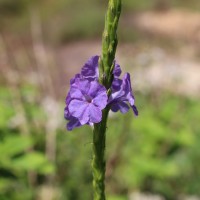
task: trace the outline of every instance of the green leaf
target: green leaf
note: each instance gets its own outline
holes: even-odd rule
[[[33,143],[30,137],[15,135],[17,136],[9,136],[4,139],[6,140],[1,141],[0,144],[0,163],[1,161],[2,163],[3,159],[8,159],[20,153],[21,153],[32,146]]]
[[[19,158],[13,160],[12,163],[14,168],[20,170],[28,170],[26,171],[32,170],[37,171],[39,173],[46,174],[55,172],[54,171],[54,167],[47,159],[44,154],[43,154],[39,152],[30,152]]]

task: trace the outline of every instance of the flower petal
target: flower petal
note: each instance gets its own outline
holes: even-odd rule
[[[81,78],[82,78],[81,74],[76,74],[75,77],[70,80],[70,85],[74,84],[76,80],[76,79]]]
[[[123,82],[122,81],[122,80],[118,78],[114,78],[114,80],[113,80],[111,88],[112,88],[112,93],[113,93],[120,90]]]
[[[68,120],[69,120],[70,116],[69,111],[67,107],[67,105],[64,110],[64,118]]]
[[[105,108],[107,104],[108,97],[106,92],[101,92],[103,93],[99,93],[98,96],[97,96],[93,99],[92,103],[100,109],[101,109],[101,110]]]
[[[80,90],[76,85],[72,85],[70,89],[69,94],[71,99],[82,99],[83,100],[84,99],[84,95],[83,94]],[[68,99],[68,105],[70,101]]]
[[[128,104],[127,106],[126,102],[130,102],[129,103],[133,110],[136,116],[138,113],[137,109],[134,105],[135,101],[132,90],[131,85],[130,74],[128,73],[126,73],[123,78],[123,80],[122,80],[115,78],[113,82],[112,88],[112,92],[110,96],[108,102],[110,106],[111,104],[111,109],[113,112],[117,112],[119,109],[121,112],[122,113],[126,113],[129,109]]]
[[[131,106],[133,111],[136,116],[138,116],[138,114],[139,114],[136,106],[134,105],[132,106]]]
[[[97,81],[92,81],[90,87],[89,92],[88,90],[88,95],[93,98],[92,103],[101,109],[101,110],[105,108],[107,104],[107,100],[108,100],[106,88],[98,83]]]
[[[127,99],[130,105],[133,106],[135,102],[134,95],[133,97],[132,91],[127,95]]]
[[[79,78],[75,80],[75,83],[70,87],[75,87],[76,89],[81,91],[83,95],[88,93],[88,91],[90,87],[90,81],[86,79],[79,79]]]
[[[120,112],[124,114],[125,113],[129,111],[129,106],[124,102],[119,102],[117,103],[112,105],[111,110],[114,112],[116,112],[120,110]]]
[[[102,113],[100,109],[91,103],[89,106],[89,114],[90,122],[95,123],[99,123],[101,121],[102,117]]]
[[[86,78],[91,78],[98,79],[99,73],[98,68],[98,64],[99,56],[96,55],[96,56],[91,57],[84,65],[82,68],[81,73],[81,75],[85,77]]]
[[[67,129],[70,131],[77,127],[80,127],[81,125],[81,124],[77,118],[73,117],[72,116],[69,120],[69,122],[67,124]]]
[[[68,107],[70,115],[78,119],[82,125],[87,123],[89,120],[89,112],[87,108],[88,108],[88,103],[83,101],[74,99],[74,100],[71,101]]]
[[[71,100],[71,98],[70,93],[68,93],[65,100],[66,105],[68,105]]]
[[[115,62],[115,67],[113,71],[114,76],[119,77],[120,76],[122,71],[121,70],[120,65]]]
[[[103,88],[105,91],[107,90],[105,89],[104,89],[105,88],[96,81],[91,81],[90,83],[90,87],[87,94],[91,97],[93,98],[97,96],[100,90],[100,93]]]

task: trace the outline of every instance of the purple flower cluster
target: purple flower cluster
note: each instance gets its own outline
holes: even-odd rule
[[[111,88],[111,94],[108,98],[106,88],[98,82],[99,74],[98,64],[99,56],[93,56],[83,66],[80,74],[76,74],[75,77],[70,80],[70,89],[66,98],[66,105],[64,115],[65,119],[69,121],[67,125],[67,129],[70,130],[85,124],[92,125],[101,121],[102,117],[102,110],[107,106],[109,106],[113,112],[119,111],[122,113],[126,113],[129,109],[128,102],[136,116],[138,113],[136,106],[134,104],[134,98],[131,86],[130,76],[129,72],[125,74],[122,80],[118,77],[121,75],[121,70],[120,66],[116,63],[113,71],[114,79]]]

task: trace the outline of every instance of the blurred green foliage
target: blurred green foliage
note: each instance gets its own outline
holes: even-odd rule
[[[145,192],[158,193],[166,197],[166,199],[177,199],[180,194],[196,194],[200,195],[199,190],[200,184],[199,182],[200,172],[198,160],[199,156],[200,126],[199,122],[200,110],[200,104],[198,100],[188,98],[171,94],[167,92],[151,92],[151,94],[136,94],[138,108],[140,112],[139,118],[134,117],[132,111],[125,115],[115,114],[111,116],[108,123],[107,142],[106,153],[107,151],[107,192],[110,200],[115,199],[126,199],[129,191],[140,190]],[[36,129],[32,130],[30,135],[24,135],[19,126],[10,125],[14,118],[18,113],[10,105],[10,96],[5,87],[1,89],[0,142],[0,199],[14,199],[24,200],[36,198],[39,189],[45,182],[45,177],[53,173],[55,177],[54,187],[59,189],[59,196],[57,199],[67,199],[71,200],[78,199],[83,200],[92,198],[91,147],[92,135],[91,128],[87,126],[77,129],[72,132],[65,131],[65,123],[63,120],[63,126],[56,130],[57,135],[56,140],[57,151],[56,152],[56,161],[53,165],[47,159],[44,152],[45,144],[44,133],[38,133]],[[34,106],[35,113],[30,112],[31,118],[38,118],[45,123],[45,112],[41,106]],[[31,186],[28,182],[28,173],[33,172],[37,174],[37,180],[35,184]],[[28,121],[28,125],[32,127],[34,121]],[[28,110],[33,110],[29,102]],[[26,94],[26,86],[22,94]]]
[[[198,159],[199,149],[198,151],[200,133],[199,130],[198,120],[200,112],[200,105],[198,101],[178,96],[171,95],[166,93],[163,93],[158,96],[154,94],[142,97],[136,97],[140,99],[139,106],[140,114],[137,119],[133,119],[132,112],[122,117],[111,120],[108,132],[108,135],[111,135],[112,139],[108,141],[109,146],[114,141],[114,137],[118,137],[120,141],[114,148],[117,152],[116,158],[119,162],[114,170],[112,178],[114,184],[124,188],[124,191],[141,188],[139,189],[143,191],[155,193],[160,193],[168,199],[177,199],[181,193],[192,194],[199,194],[199,182],[198,180],[200,171],[196,165]]]
[[[53,163],[49,162],[45,155],[41,150],[34,148],[37,144],[33,134],[33,132],[23,132],[22,126],[32,125],[30,124],[23,123],[19,126],[13,124],[20,116],[16,108],[20,105],[16,105],[17,101],[15,98],[15,107],[12,107],[12,95],[10,92],[10,88],[2,87],[0,89],[0,113],[1,111],[0,120],[0,199],[4,200],[11,200],[9,199],[17,200],[30,199],[34,196],[34,192],[31,188],[28,182],[28,174],[32,172],[36,173],[43,178],[46,175],[54,173],[55,167]],[[36,111],[40,111],[40,108],[37,108]],[[31,109],[31,105],[27,110]]]

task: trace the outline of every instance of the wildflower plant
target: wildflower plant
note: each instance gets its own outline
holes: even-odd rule
[[[115,54],[118,42],[117,37],[117,31],[118,23],[121,11],[121,0],[109,0],[108,8],[105,20],[105,26],[102,41],[102,56],[95,55],[90,58],[83,66],[80,73],[75,75],[75,77],[70,80],[70,89],[66,98],[66,106],[64,112],[65,119],[68,120],[67,127],[68,130],[72,130],[77,127],[85,125],[89,125],[93,127],[93,156],[92,160],[93,178],[94,200],[105,200],[105,193],[104,191],[105,187],[104,183],[105,175],[105,168],[106,164],[105,159],[105,146],[106,136],[107,120],[109,111],[125,113],[131,108],[136,116],[139,114],[135,105],[135,101],[131,85],[130,74],[126,73],[121,80],[120,76],[122,71],[119,64],[115,61]]]

